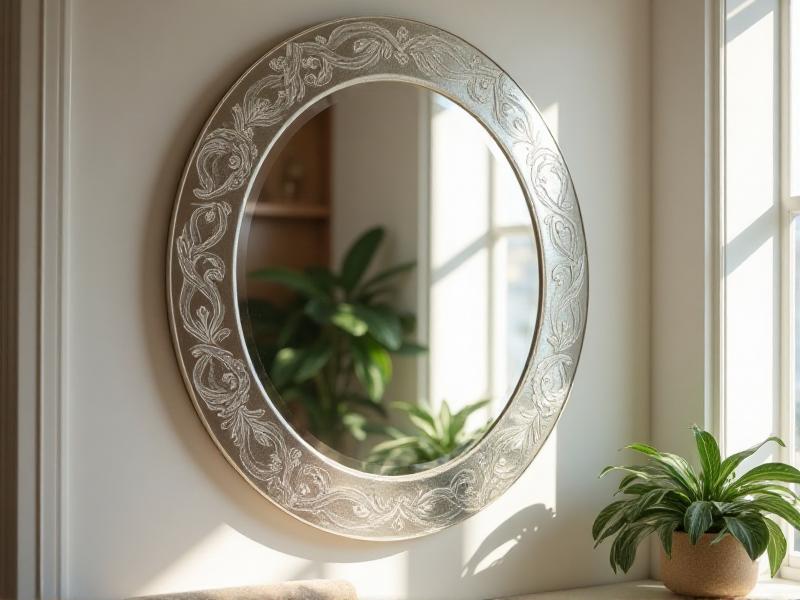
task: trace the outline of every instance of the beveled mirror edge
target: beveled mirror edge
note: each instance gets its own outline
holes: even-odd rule
[[[571,180],[554,140],[530,100],[496,65],[460,38],[420,22],[393,18],[362,18],[331,21],[305,30],[266,54],[241,77],[220,103],[202,131],[182,177],[170,231],[167,290],[171,327],[180,367],[196,410],[218,447],[241,475],[261,493],[298,519],[330,532],[361,539],[407,539],[440,530],[475,513],[502,493],[523,472],[551,432],[567,398],[581,348],[588,300],[585,236]],[[267,132],[306,106],[296,94],[306,86],[324,87],[352,79],[352,70],[335,71],[339,67],[380,69],[381,77],[428,82],[423,86],[453,98],[489,130],[509,158],[531,203],[539,239],[542,282],[539,319],[534,345],[517,389],[492,431],[467,453],[436,469],[406,476],[383,476],[356,472],[328,460],[298,439],[269,401],[262,407],[250,393],[254,374],[243,342],[240,324],[229,315],[238,313],[230,273],[246,197],[240,189],[250,190],[261,142],[274,139],[275,132],[260,136],[259,126]],[[290,83],[272,103],[258,94],[284,80]],[[217,170],[207,168],[222,160],[232,169],[228,177],[220,182]],[[353,38],[352,55],[335,53]],[[197,293],[208,302],[195,309],[192,303]],[[242,88],[262,66],[266,74]],[[228,220],[235,213],[236,223],[231,236]],[[211,265],[203,272],[197,269],[200,260]],[[201,219],[211,231],[203,238]],[[225,375],[215,379],[211,364]],[[284,111],[279,104],[291,98]]]

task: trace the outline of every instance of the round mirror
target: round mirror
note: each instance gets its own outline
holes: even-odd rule
[[[510,164],[490,134],[474,117],[446,97],[410,83],[372,82],[348,87],[316,101],[279,137],[256,178],[257,184],[246,210],[238,254],[238,295],[250,358],[263,385],[291,427],[319,451],[338,462],[367,472],[394,475],[413,473],[441,465],[476,444],[493,425],[517,386],[530,352],[540,302],[539,257],[528,202]]]
[[[239,78],[217,106],[198,137],[179,186],[169,238],[167,297],[175,350],[191,401],[218,448],[248,483],[286,512],[309,524],[340,535],[374,540],[405,539],[430,534],[475,514],[507,490],[532,461],[555,426],[571,389],[585,329],[588,294],[587,254],[579,205],[562,155],[532,102],[502,69],[465,40],[422,22],[388,17],[364,17],[327,22],[298,33],[263,56]]]

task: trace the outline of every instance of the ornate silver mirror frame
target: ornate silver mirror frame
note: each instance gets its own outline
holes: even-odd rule
[[[207,121],[190,156],[179,187],[169,238],[167,290],[171,327],[179,364],[196,410],[215,443],[238,472],[263,495],[296,518],[327,531],[354,538],[390,540],[417,537],[443,529],[479,511],[508,488],[531,462],[552,430],[568,396],[583,340],[588,297],[588,275],[584,232],[573,185],[557,145],[530,99],[501,69],[474,47],[437,27],[398,18],[359,18],[323,23],[294,36],[263,56],[234,84]],[[480,442],[446,464],[412,475],[383,476],[350,469],[317,451],[288,425],[262,385],[249,356],[237,304],[236,273],[237,249],[247,203],[261,165],[280,135],[310,106],[335,90],[369,81],[401,81],[425,87],[456,101],[484,125],[510,160],[529,202],[537,237],[542,275],[538,324],[525,369],[504,413]]]

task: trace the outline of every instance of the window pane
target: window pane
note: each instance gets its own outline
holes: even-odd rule
[[[493,154],[492,161],[492,184],[495,201],[495,221],[498,226],[513,226],[518,225],[529,226],[531,219],[526,201],[521,187],[508,160],[502,155],[498,156]]]
[[[534,307],[538,306],[539,294],[538,261],[533,239],[531,235],[514,235],[507,238],[507,243],[505,273],[506,277],[505,304],[505,339],[506,367],[505,380],[508,387],[515,385],[527,358],[536,323],[536,311]]]

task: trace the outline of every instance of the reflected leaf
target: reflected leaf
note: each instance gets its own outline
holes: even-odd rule
[[[352,305],[341,303],[336,308],[330,318],[331,323],[347,332],[353,336],[358,337],[363,336],[369,329],[368,325],[357,312]]]
[[[320,297],[324,298],[326,295],[324,291],[320,289],[312,278],[306,274],[289,269],[283,268],[267,268],[250,273],[250,277],[256,279],[282,285],[291,289],[309,298]]]
[[[343,260],[340,278],[342,287],[348,292],[352,291],[359,282],[369,265],[378,247],[383,239],[385,231],[383,227],[375,227],[362,234],[351,247]]]
[[[371,400],[378,403],[383,396],[386,387],[391,379],[392,371],[391,359],[387,351],[376,342],[368,336],[351,338],[351,348],[353,359],[353,367],[357,378],[364,387]]]
[[[298,367],[293,379],[296,383],[301,383],[316,376],[319,372],[328,362],[332,354],[332,349],[327,343],[320,343],[302,354]]]
[[[396,354],[407,355],[413,355],[422,354],[428,352],[428,347],[414,342],[404,341],[401,345],[395,352]]]
[[[355,303],[352,308],[354,313],[365,323],[369,332],[375,340],[390,350],[397,350],[401,347],[402,341],[402,333],[400,320],[396,313],[390,308],[386,306],[379,306],[369,307]]]
[[[367,426],[367,419],[361,414],[349,412],[342,417],[342,422],[351,434],[356,440],[363,441],[367,436],[367,432],[364,427]]]
[[[365,293],[372,290],[377,286],[386,282],[395,277],[410,271],[416,267],[416,261],[411,261],[409,262],[399,264],[384,270],[374,276],[365,282],[361,287],[360,293]]]

